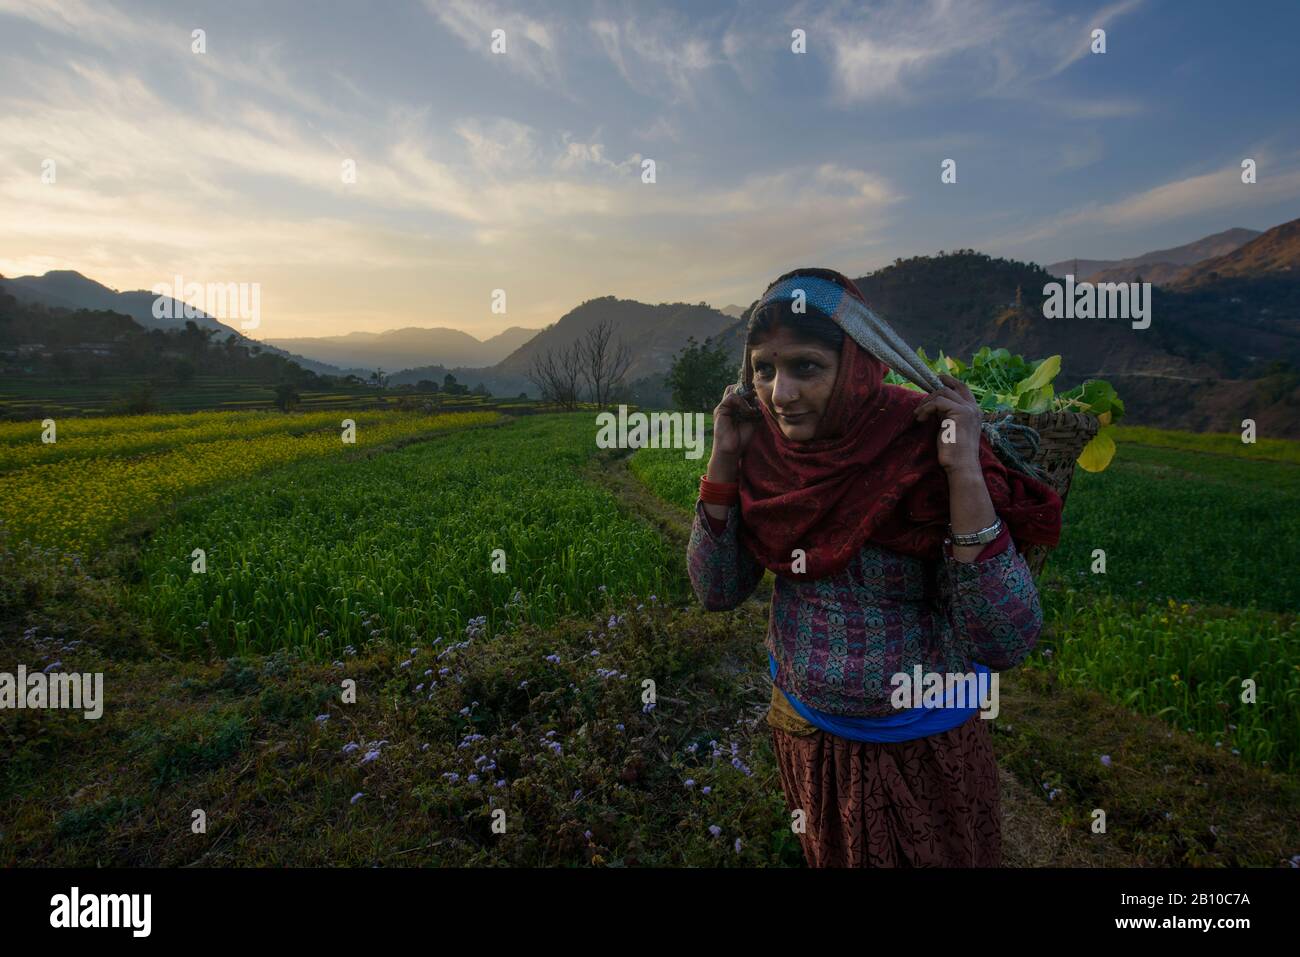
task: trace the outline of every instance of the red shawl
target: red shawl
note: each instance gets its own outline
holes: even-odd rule
[[[802,549],[806,556],[805,571],[796,577],[813,580],[841,571],[867,541],[916,558],[940,558],[949,520],[947,474],[938,461],[936,445],[942,416],[916,421],[912,413],[925,394],[883,382],[886,366],[845,333],[835,385],[815,438],[797,443],[786,438],[770,410],[759,401],[763,416],[742,455],[739,480],[741,516],[740,540],[767,569],[790,576],[794,549]],[[981,432],[980,461],[993,505],[1020,550],[1028,544],[1057,545],[1064,503],[1050,486],[1003,464]],[[855,286],[849,293],[865,302]]]

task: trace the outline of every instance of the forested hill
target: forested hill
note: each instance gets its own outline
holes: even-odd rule
[[[1127,400],[1133,422],[1197,430],[1237,430],[1243,417],[1254,417],[1274,434],[1293,436],[1300,430],[1300,282],[1281,272],[1183,289],[1152,288],[1151,325],[1137,330],[1127,319],[1047,319],[1043,312],[1044,285],[1060,281],[1036,264],[991,257],[969,249],[904,259],[855,280],[870,304],[912,347],[967,358],[982,346],[1003,347],[1032,359],[1058,354],[1064,358],[1057,388],[1069,388],[1087,378],[1108,378]],[[744,315],[716,338],[739,366],[750,305]]]

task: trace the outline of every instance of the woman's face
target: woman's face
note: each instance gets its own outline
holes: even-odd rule
[[[836,379],[839,362],[838,351],[811,341],[799,339],[786,326],[776,325],[761,341],[749,346],[754,386],[760,401],[772,412],[785,436],[792,441],[807,441],[813,438],[830,399]]]

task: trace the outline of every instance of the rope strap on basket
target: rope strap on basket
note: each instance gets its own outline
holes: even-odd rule
[[[981,428],[1001,461],[1007,466],[1039,480],[1051,484],[1046,473],[1020,454],[1012,442],[1007,436],[1011,434],[1019,435],[1026,447],[1030,449],[1029,459],[1036,458],[1040,444],[1040,434],[1031,427],[1014,421],[1010,415],[994,423],[986,421],[981,423]]]

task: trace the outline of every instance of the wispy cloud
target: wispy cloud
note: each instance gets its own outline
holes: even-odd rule
[[[1253,184],[1242,183],[1240,163],[1235,162],[1208,172],[1186,176],[1147,188],[1108,202],[1092,202],[1063,211],[1015,233],[987,239],[987,246],[1000,247],[1012,242],[1036,242],[1088,229],[1121,232],[1189,219],[1208,212],[1229,211],[1239,216],[1248,211],[1277,208],[1285,203],[1300,200],[1300,157],[1279,158],[1279,163],[1263,152],[1254,156],[1260,164],[1259,180]]]
[[[604,18],[590,20],[589,28],[626,83],[638,93],[662,97],[671,103],[694,103],[696,99],[695,84],[704,73],[721,61],[713,54],[710,41],[687,18],[661,14],[655,20],[633,17],[620,21]]]
[[[1093,13],[1070,12],[1064,15],[1037,2],[978,0],[887,0],[871,4],[837,4],[804,14],[811,24],[809,43],[829,46],[835,92],[843,104],[934,96],[1027,96],[1040,81],[1061,73],[1088,52],[1091,28],[1111,25],[1140,6],[1143,0],[1122,0]]]
[[[466,48],[503,65],[520,76],[549,90],[562,93],[565,86],[558,53],[559,27],[554,23],[535,18],[522,11],[508,9],[499,4],[477,0],[425,0],[426,6],[439,22],[460,39]],[[492,51],[493,34],[497,29],[504,32],[505,52],[497,54]]]
[[[317,333],[408,324],[460,324],[478,334],[512,324],[545,325],[579,300],[609,293],[646,299],[751,301],[766,280],[798,263],[823,263],[855,273],[908,253],[965,245],[1018,253],[1124,234],[1176,246],[1190,230],[1300,215],[1300,155],[1294,104],[1249,71],[1283,65],[1268,38],[1294,32],[1300,17],[1281,13],[1257,25],[1156,4],[1128,0],[733,0],[729,2],[590,0],[540,6],[517,0],[435,0],[324,12],[310,0],[228,8],[185,0],[0,0],[0,271],[74,268],[111,284],[138,288],[172,273],[264,282],[266,301],[278,300],[274,334]],[[1243,187],[1231,156],[1259,142],[1260,182]],[[952,155],[978,172],[953,189],[938,183],[938,160]],[[512,315],[491,315],[484,290],[509,286]],[[1213,46],[1198,43],[1200,16],[1231,35]],[[1091,29],[1108,30],[1108,55],[1087,54]],[[190,29],[208,26],[208,53],[190,52]],[[1252,97],[1230,101],[1221,90],[1250,78]],[[790,30],[807,31],[808,55],[790,54]],[[42,160],[58,163],[57,184],[40,183]],[[507,54],[491,54],[492,30],[506,31]],[[656,159],[658,182],[641,182],[643,158]],[[355,161],[355,183],[340,175],[346,160]]]

